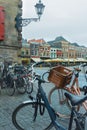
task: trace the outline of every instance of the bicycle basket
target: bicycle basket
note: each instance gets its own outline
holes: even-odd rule
[[[61,88],[65,87],[64,86],[69,84],[71,80],[73,72],[72,71],[72,70],[66,67],[62,66],[55,66],[57,67],[53,67],[50,71],[48,78],[48,80],[56,85],[56,87]]]

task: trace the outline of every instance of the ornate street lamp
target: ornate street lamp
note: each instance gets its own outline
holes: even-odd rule
[[[38,22],[36,21],[40,20],[41,16],[43,13],[45,5],[44,6],[42,2],[41,4],[41,0],[38,1],[40,2],[35,5],[36,12],[38,16],[38,18],[28,18],[22,19],[22,26],[26,26],[33,21]]]
[[[41,0],[38,1],[40,2],[36,4],[35,7],[39,20],[40,20],[42,14],[43,14],[44,9],[45,5],[44,7],[43,3],[41,3]]]
[[[45,6],[46,5],[42,5],[44,4],[40,1],[42,0],[39,0],[38,4],[37,2],[35,6],[36,12],[38,16],[37,18],[22,18],[22,9],[21,11],[22,5],[22,0],[21,1],[21,3],[19,5],[20,10],[21,10],[17,15],[15,18],[16,23],[15,26],[15,27],[18,32],[18,43],[21,43],[19,44],[21,48],[22,43],[22,32],[21,34],[22,30],[22,27],[26,26],[32,22],[32,21],[36,22],[41,20],[40,19],[43,13]],[[30,58],[31,60],[31,55]]]
[[[39,0],[39,1],[35,6],[36,12],[38,16],[37,18],[22,18],[22,14],[21,13],[17,14],[16,19],[15,17],[16,25],[15,26],[17,30],[20,30],[20,27],[22,27],[26,26],[33,21],[36,22],[39,20],[40,20],[41,16],[43,13],[45,6],[44,4],[43,6],[43,2],[42,4],[41,0]]]

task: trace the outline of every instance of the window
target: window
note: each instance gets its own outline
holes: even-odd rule
[[[21,55],[24,55],[24,51],[23,52],[22,50]]]
[[[28,50],[26,50],[26,55],[28,55]]]

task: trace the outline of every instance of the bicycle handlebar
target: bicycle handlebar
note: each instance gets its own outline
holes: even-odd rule
[[[41,61],[36,63],[35,62],[34,66],[37,65],[43,64],[44,62],[45,61]]]
[[[39,61],[41,62],[37,62],[31,65],[33,67],[37,65],[43,64],[45,62],[43,61]]]
[[[36,81],[37,79],[40,84],[42,83],[46,83],[47,82],[38,76],[36,76]]]
[[[50,66],[48,67],[51,67],[51,64],[44,61],[39,61],[41,62],[37,62],[32,65],[33,67],[37,65],[40,65],[45,63]]]

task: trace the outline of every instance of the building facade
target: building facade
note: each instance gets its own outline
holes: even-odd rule
[[[19,61],[18,56],[18,51],[20,50],[21,46],[21,37],[22,39],[21,31],[23,30],[20,30],[20,31],[15,28],[16,23],[15,19],[18,14],[21,14],[22,16],[22,1],[20,0],[0,0],[0,22],[1,20],[0,25],[0,60],[8,60],[12,59],[14,61]]]
[[[50,58],[50,45],[49,44],[45,42],[46,43],[40,44],[39,45],[39,54],[41,59],[46,59]]]
[[[50,60],[54,62],[65,62],[67,66],[67,62],[69,64],[71,64],[82,61],[82,62],[85,61],[86,61],[87,57],[87,49],[86,47],[78,46],[74,45],[69,42],[65,41],[59,42],[55,42],[51,45],[42,39],[36,39],[38,40],[32,39],[33,40],[29,40],[28,43],[26,39],[26,42],[22,42],[22,47],[20,55],[21,58],[22,56],[22,62],[23,60],[28,62],[25,63],[29,63],[33,61],[36,62],[37,62],[41,60],[45,60],[48,59],[48,62]]]

